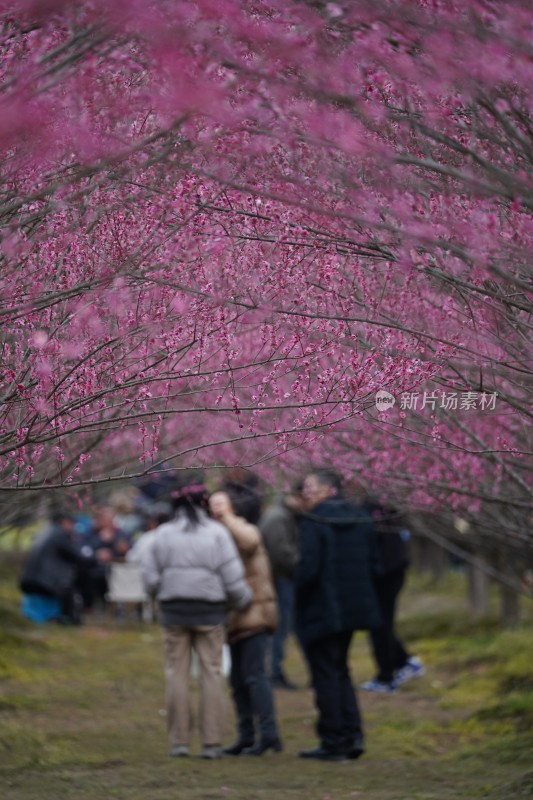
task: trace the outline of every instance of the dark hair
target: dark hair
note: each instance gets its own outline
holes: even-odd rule
[[[343,491],[343,478],[341,474],[333,468],[324,467],[320,467],[311,470],[309,474],[315,476],[321,485],[329,486],[336,489],[338,495],[341,496]]]
[[[166,501],[169,497],[170,493],[179,479],[179,473],[175,470],[160,470],[151,468],[146,475],[137,480],[133,485],[137,487],[144,497],[153,502],[160,501]]]
[[[244,518],[249,522],[255,524],[259,521],[263,499],[263,494],[259,479],[254,473],[242,469],[238,471],[234,470],[222,484],[221,490],[226,492],[230,499],[235,514]]]
[[[75,522],[75,514],[68,511],[64,511],[60,509],[55,509],[51,511],[49,516],[51,524],[60,525],[65,521]]]
[[[172,508],[170,504],[162,501],[155,502],[143,508],[142,512],[145,522],[154,522],[160,525],[170,520],[172,516]]]
[[[208,506],[208,493],[207,488],[204,482],[203,474],[199,471],[188,471],[179,474],[170,495],[171,502],[175,512],[183,510],[192,526],[196,526],[199,521],[199,509],[207,510]]]

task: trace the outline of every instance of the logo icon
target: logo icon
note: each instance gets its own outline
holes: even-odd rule
[[[394,396],[390,393],[384,390],[380,390],[376,393],[375,402],[376,406],[379,412],[382,413],[389,411],[395,404],[395,400]]]

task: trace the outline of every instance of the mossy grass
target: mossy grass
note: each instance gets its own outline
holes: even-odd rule
[[[501,631],[494,615],[483,621],[473,620],[466,611],[463,576],[455,573],[439,585],[414,576],[403,597],[399,629],[411,651],[424,659],[428,673],[405,685],[394,695],[359,694],[367,731],[367,754],[357,761],[339,764],[309,763],[297,759],[298,750],[315,743],[315,711],[304,662],[294,641],[289,648],[287,671],[300,687],[298,692],[277,692],[276,701],[285,748],[283,754],[205,762],[197,758],[169,759],[163,707],[163,665],[161,635],[158,626],[139,623],[132,618],[89,617],[84,627],[32,626],[19,617],[15,573],[9,569],[0,588],[1,625],[0,674],[0,796],[12,800],[64,798],[84,800],[98,796],[139,800],[230,798],[234,800],[258,800],[282,797],[291,800],[349,800],[440,800],[487,797],[504,800],[526,797],[533,784],[531,757],[533,750],[532,607],[524,605],[524,624],[514,631]],[[359,682],[372,676],[374,668],[365,633],[355,636],[351,656],[355,678]],[[229,711],[226,742],[233,741],[233,715]],[[192,752],[199,753],[200,742],[195,736]]]

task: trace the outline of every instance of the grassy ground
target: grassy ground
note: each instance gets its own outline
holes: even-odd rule
[[[17,595],[11,578],[0,583],[0,796],[8,800],[87,799],[96,797],[156,800],[171,798],[198,800],[258,800],[282,797],[290,800],[416,800],[472,798],[515,799],[533,797],[533,610],[526,608],[527,621],[519,631],[500,632],[494,619],[473,623],[465,612],[462,575],[450,574],[438,588],[421,578],[411,581],[402,604],[401,631],[411,649],[423,658],[429,671],[391,696],[360,695],[367,731],[368,753],[357,762],[330,764],[301,762],[296,756],[300,748],[314,744],[314,710],[305,667],[294,644],[290,648],[288,671],[302,688],[295,693],[278,692],[276,699],[285,752],[256,759],[228,757],[217,763],[194,759],[169,759],[162,711],[163,685],[161,638],[158,626],[93,618],[81,629],[25,625],[16,614]],[[372,665],[364,634],[357,636],[353,648],[353,667],[358,681],[372,676]],[[233,716],[229,709],[226,743],[233,740]]]

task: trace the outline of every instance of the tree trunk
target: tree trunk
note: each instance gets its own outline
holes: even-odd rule
[[[445,573],[447,565],[447,554],[443,547],[431,541],[428,556],[429,554],[429,567],[435,581],[436,582],[440,581],[443,577]]]
[[[411,538],[411,557],[413,565],[416,569],[422,572],[430,572],[436,582],[443,577],[447,565],[446,552],[442,547],[431,540],[422,536]]]
[[[501,623],[503,628],[514,628],[520,623],[520,595],[506,586],[502,585],[500,590],[501,604]]]
[[[487,616],[489,609],[489,598],[488,594],[489,580],[489,576],[479,566],[472,564],[468,564],[467,575],[468,596],[470,607],[476,617]]]

